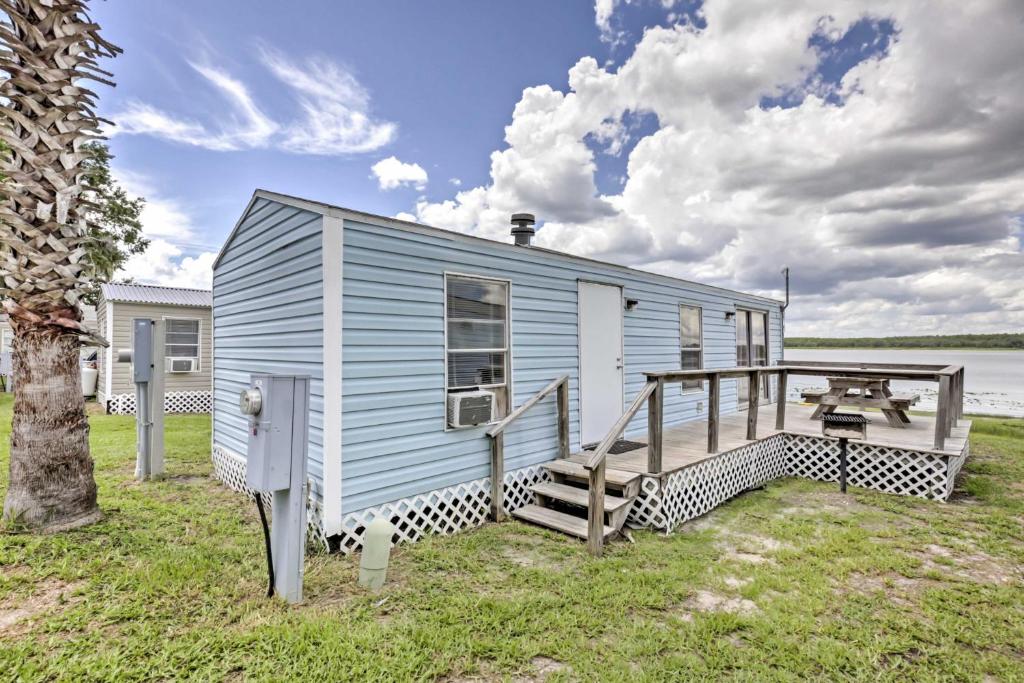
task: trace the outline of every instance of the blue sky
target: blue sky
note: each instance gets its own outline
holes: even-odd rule
[[[107,114],[121,111],[128,102],[140,100],[188,118],[214,121],[227,105],[223,96],[189,65],[189,61],[209,63],[244,81],[266,113],[284,118],[297,114],[297,103],[259,62],[259,46],[270,46],[297,59],[323,55],[349,70],[369,92],[374,116],[398,125],[394,141],[371,152],[331,155],[281,153],[272,149],[217,152],[145,135],[115,136],[110,143],[119,167],[146,174],[160,193],[185,201],[201,234],[197,246],[218,246],[256,186],[390,215],[410,208],[421,193],[411,186],[383,193],[369,171],[373,162],[390,156],[421,165],[431,176],[424,195],[436,201],[452,195],[451,177],[471,186],[487,181],[490,151],[500,146],[513,106],[525,87],[545,82],[564,89],[568,70],[582,54],[612,55],[593,22],[593,7],[581,2],[527,2],[482,4],[393,2],[324,2],[294,3],[260,2],[128,2],[115,0],[94,5],[94,16],[125,53],[112,63],[118,87],[103,93],[102,108]]]
[[[92,14],[126,53],[106,65],[116,73],[117,89],[101,88],[101,111],[118,123],[110,139],[117,175],[130,191],[147,196],[146,227],[154,246],[125,273],[139,280],[198,286],[209,283],[209,264],[255,187],[260,187],[505,240],[509,212],[534,210],[543,225],[537,238],[544,246],[778,297],[781,264],[792,267],[795,298],[790,318],[793,333],[844,335],[1024,328],[1024,294],[1010,283],[1024,270],[1021,242],[1024,208],[1024,41],[1018,40],[1024,9],[1014,0],[978,0],[969,6],[949,0],[920,5],[912,0],[703,0],[598,0],[587,2],[162,2],[94,2]]]

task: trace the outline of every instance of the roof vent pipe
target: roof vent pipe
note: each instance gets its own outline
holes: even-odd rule
[[[516,213],[511,216],[511,222],[514,227],[510,230],[514,240],[514,244],[518,246],[530,246],[533,237],[535,233],[533,226],[535,223],[535,215],[528,213]]]

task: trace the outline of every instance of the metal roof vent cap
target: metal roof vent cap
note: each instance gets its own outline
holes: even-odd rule
[[[535,230],[533,226],[535,223],[535,215],[528,213],[516,213],[511,216],[511,222],[514,227],[510,230],[514,240],[514,244],[518,246],[530,246]]]

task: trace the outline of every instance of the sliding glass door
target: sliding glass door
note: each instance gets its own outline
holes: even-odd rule
[[[736,367],[768,366],[768,335],[767,316],[766,312],[738,309],[736,313]],[[737,406],[742,409],[747,407],[749,385],[749,380],[745,378],[737,379]],[[770,399],[768,379],[765,377],[760,390],[762,400]]]

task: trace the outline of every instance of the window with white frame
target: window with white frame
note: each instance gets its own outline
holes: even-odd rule
[[[686,305],[680,305],[680,334],[681,370],[694,370],[703,368],[702,308],[696,306]],[[684,380],[681,384],[683,393],[703,390],[703,380]]]
[[[508,380],[510,372],[509,361],[509,282],[469,276],[447,274],[446,279],[446,348],[447,392],[483,389],[495,392],[495,415],[499,418],[506,414],[509,401]]]
[[[196,319],[184,319],[166,318],[165,323],[165,355],[169,358],[195,358],[195,370],[199,370],[200,344],[200,321]]]

